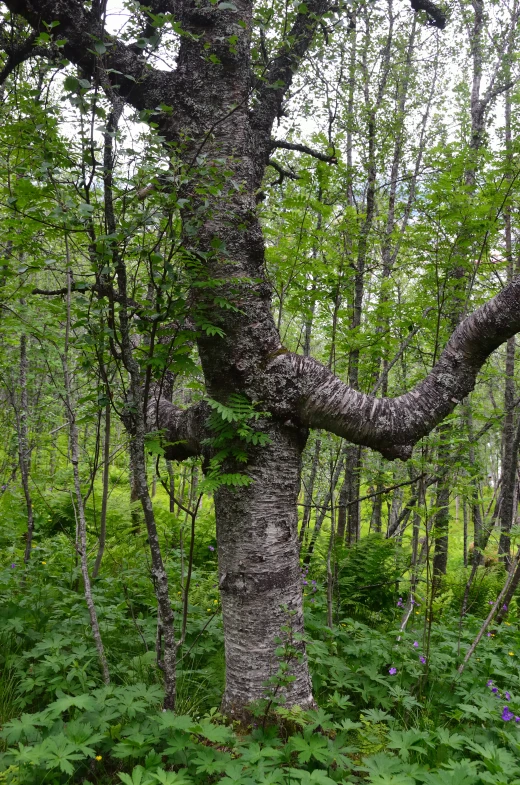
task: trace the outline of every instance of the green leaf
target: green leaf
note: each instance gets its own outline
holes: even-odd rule
[[[161,783],[161,785],[190,785],[192,782],[191,778],[187,775],[187,769],[181,769],[177,772],[167,772],[162,769],[158,769],[156,773],[152,773],[152,781],[155,782]]]
[[[73,707],[89,711],[94,711],[97,707],[97,703],[93,697],[85,694],[86,695],[70,696],[63,696],[49,705],[46,710],[50,716],[56,717]]]
[[[124,773],[118,773],[118,776],[124,785],[152,785],[153,782],[152,775],[139,765],[134,768],[131,775]]]
[[[233,738],[233,734],[228,727],[220,725],[216,725],[209,720],[204,719],[192,728],[193,732],[204,737],[213,743],[223,744],[228,742]]]
[[[331,755],[328,746],[328,741],[325,737],[318,733],[314,733],[310,730],[305,732],[306,738],[299,736],[295,736],[291,737],[289,743],[292,748],[298,752],[298,760],[302,763],[308,763],[312,758],[323,763],[331,762]]]
[[[300,769],[290,768],[289,770],[291,777],[300,780],[301,785],[336,785],[335,781],[328,776],[323,770],[316,769],[309,773],[310,772]]]

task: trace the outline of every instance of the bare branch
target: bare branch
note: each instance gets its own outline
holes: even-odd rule
[[[300,179],[299,175],[292,171],[288,170],[284,168],[277,162],[273,159],[269,159],[268,165],[273,168],[280,174],[279,178],[271,183],[271,185],[281,185],[285,178],[296,180]]]
[[[481,103],[484,108],[495,99],[495,98],[514,87],[518,82],[520,78],[516,78],[505,83],[497,85],[496,87],[492,88],[492,86],[489,87],[481,101]]]
[[[300,152],[311,156],[319,160],[329,163],[336,164],[337,162],[337,158],[335,154],[326,154],[305,145],[297,143],[293,143],[282,140],[271,139],[271,148],[276,148],[290,150]]]
[[[73,282],[71,286],[71,292],[85,292],[90,291],[94,292],[100,297],[107,297],[117,302],[121,302],[121,298],[114,288],[108,284],[90,284],[82,282],[77,283]],[[46,289],[35,288],[30,292],[34,295],[51,296],[60,296],[67,295],[68,289],[64,287],[52,290]],[[131,299],[127,298],[126,302],[133,308],[141,309],[142,305]]]

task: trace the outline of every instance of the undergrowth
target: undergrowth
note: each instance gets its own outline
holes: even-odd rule
[[[278,671],[266,686],[266,698],[249,727],[232,724],[218,712],[224,681],[223,638],[211,515],[199,521],[186,641],[179,654],[177,712],[161,710],[163,693],[155,656],[156,612],[143,533],[120,528],[110,536],[100,578],[92,586],[113,681],[103,686],[80,583],[80,577],[63,503],[59,527],[43,514],[30,564],[24,568],[15,504],[0,536],[0,784],[19,785],[108,784],[221,785],[370,783],[374,785],[520,785],[520,638],[514,601],[506,623],[486,636],[461,677],[456,671],[504,577],[499,570],[482,570],[470,599],[471,614],[461,627],[458,614],[465,576],[449,575],[432,609],[417,589],[413,614],[402,631],[403,566],[399,553],[380,538],[372,536],[340,558],[334,606],[334,628],[327,627],[325,579],[318,557],[302,578],[306,615],[307,649],[318,708],[310,712],[284,706],[281,696],[290,674],[291,642],[284,644],[282,629]],[[158,514],[177,618],[181,612],[179,534],[159,509]]]

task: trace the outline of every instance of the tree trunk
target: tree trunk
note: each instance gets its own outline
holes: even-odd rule
[[[175,477],[172,462],[167,459],[166,464],[168,475],[169,502],[169,512],[174,515],[175,509]]]
[[[84,587],[84,594],[89,614],[92,633],[97,650],[104,683],[109,685],[110,677],[107,660],[98,621],[97,613],[92,594],[90,578],[88,570],[87,536],[84,503],[81,487],[79,468],[79,435],[77,425],[74,394],[72,388],[72,381],[69,363],[69,337],[71,326],[71,292],[72,272],[70,267],[67,272],[67,316],[64,352],[62,356],[62,362],[64,381],[66,414],[69,426],[69,434],[70,450],[76,500],[75,512],[76,516],[76,548],[79,553]],[[68,257],[68,243],[67,246],[67,260],[70,264]]]
[[[382,483],[378,482],[376,488],[376,494],[373,504],[370,525],[370,530],[376,533],[380,533],[382,530],[382,521],[383,487],[384,487]]]
[[[340,490],[337,508],[338,509],[337,518],[337,540],[342,543],[345,538],[347,519],[348,495],[348,475],[345,471],[343,482]]]
[[[310,522],[314,489],[317,473],[321,448],[321,439],[317,439],[315,445],[314,453],[310,471],[304,494],[304,506],[303,515],[299,538],[301,544],[304,542],[305,536]]]
[[[346,460],[345,475],[347,479],[347,544],[350,546],[357,542],[360,536],[360,504],[358,500],[360,496],[362,461],[362,451],[358,446],[350,444]]]
[[[129,473],[130,495],[130,511],[132,527],[132,531],[136,534],[140,533],[142,521],[142,511],[139,502],[140,502],[137,484],[131,450],[129,456]]]
[[[463,520],[463,561],[464,567],[468,567],[468,514],[466,498],[464,496],[462,500]],[[456,498],[459,499],[459,497]]]
[[[345,444],[341,449],[330,485],[320,504],[317,505],[316,520],[311,539],[304,559],[304,563],[307,567],[310,562],[316,543],[328,510],[332,505],[332,496],[337,485],[345,463],[346,456],[348,451],[349,445]]]
[[[20,338],[20,364],[19,368],[20,394],[20,405],[17,413],[16,411],[18,426],[19,456],[20,470],[23,489],[26,502],[27,518],[27,529],[24,562],[28,562],[30,558],[34,528],[34,520],[32,500],[29,483],[30,471],[30,451],[28,433],[28,400],[27,377],[28,366],[27,351],[27,337],[24,332]]]
[[[499,516],[501,532],[498,550],[499,557],[510,563],[510,540],[509,533],[511,529],[515,512],[515,494],[518,453],[518,449],[515,450],[515,429],[514,424],[515,414],[513,406],[515,398],[515,358],[516,340],[513,336],[506,344],[505,382],[504,403],[506,412],[503,429],[502,483],[500,512]],[[505,244],[508,263],[508,279],[512,281],[514,273],[511,208],[508,204],[504,212]],[[512,143],[511,124],[511,97],[509,89],[505,95],[505,137],[508,162],[511,166],[511,147]],[[509,172],[508,179],[512,179]]]
[[[449,473],[444,470],[451,458],[451,444],[446,440],[439,446],[438,463],[442,473],[437,485],[435,525],[433,530],[435,545],[433,564],[433,572],[436,577],[445,575],[447,570],[449,534],[449,512],[450,482]],[[441,430],[444,438],[448,439],[451,433],[451,428]]]
[[[271,444],[251,454],[246,473],[254,482],[239,493],[222,486],[215,495],[219,565],[219,586],[221,594],[225,637],[225,653],[227,680],[222,709],[233,716],[242,717],[243,707],[266,696],[266,681],[277,673],[280,663],[275,654],[276,641],[281,635],[281,628],[290,623],[295,633],[303,634],[302,590],[297,531],[297,501],[299,490],[302,451],[304,440],[299,430],[269,421],[264,428],[270,436]],[[299,643],[301,660],[292,662],[291,671],[295,679],[288,689],[287,702],[307,708],[313,705],[312,691],[303,644]]]
[[[481,98],[482,62],[484,19],[484,0],[473,0],[473,25],[469,33],[469,41],[473,62],[470,107],[470,154],[464,176],[464,181],[470,196],[474,194],[479,154],[484,142],[484,132],[486,113],[488,106]],[[442,468],[449,466],[452,461],[452,448],[450,442],[453,431],[452,423],[446,422],[439,429],[441,443],[439,449],[438,464],[441,471],[437,489],[437,497],[436,504],[438,511],[436,515],[434,531],[435,549],[433,566],[434,575],[439,576],[446,574],[448,553],[450,480],[449,473],[442,473]],[[460,236],[453,252],[453,260],[446,274],[446,290],[444,295],[448,304],[445,316],[452,332],[458,326],[463,314],[467,283],[470,276],[468,268],[468,255],[473,247],[474,239],[468,235],[468,228],[463,225],[460,230]]]
[[[108,502],[109,484],[110,454],[111,409],[108,401],[105,411],[105,426],[103,452],[102,498],[100,518],[100,528],[98,552],[92,574],[93,580],[97,578],[104,552],[106,541],[106,526]]]

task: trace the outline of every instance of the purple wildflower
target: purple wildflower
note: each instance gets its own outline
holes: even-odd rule
[[[508,609],[507,603],[506,605],[505,603],[502,607],[503,612],[504,611],[507,611]]]
[[[487,634],[487,637],[491,637],[491,633],[489,631]]]
[[[515,722],[518,722],[516,723],[520,722],[520,716],[516,716],[515,718]]]
[[[7,489],[7,485],[2,485],[1,488],[2,491],[5,491]]]
[[[424,656],[420,656],[419,659],[422,664],[426,664],[426,658]]]
[[[390,675],[395,675],[397,673],[397,669],[395,667],[391,667],[388,672],[389,672]]]
[[[213,552],[215,550],[214,546],[210,545],[209,544],[208,549]]]
[[[506,691],[504,694],[504,698],[508,701],[512,700],[511,699],[510,693]]]
[[[491,691],[493,692],[491,693],[497,694],[499,692],[497,687],[493,687]]]
[[[316,580],[311,580],[311,583],[314,587],[316,584]]]
[[[492,680],[488,680],[487,684],[486,685],[487,687],[491,687],[493,686],[493,682]]]
[[[307,584],[308,586],[308,582],[307,580],[303,580],[302,583],[302,584],[306,586]]]
[[[402,599],[401,597],[397,603],[397,607],[403,607],[403,604]]]
[[[488,604],[492,605],[495,603],[492,601],[488,601]]]
[[[16,564],[15,563],[11,563],[10,567],[11,566],[12,569],[13,567],[13,569],[16,568]]]
[[[503,721],[507,722],[515,718],[515,716],[508,706],[504,706],[501,717]]]
[[[419,645],[417,641],[414,641],[413,643],[413,647],[416,648],[418,648]]]

